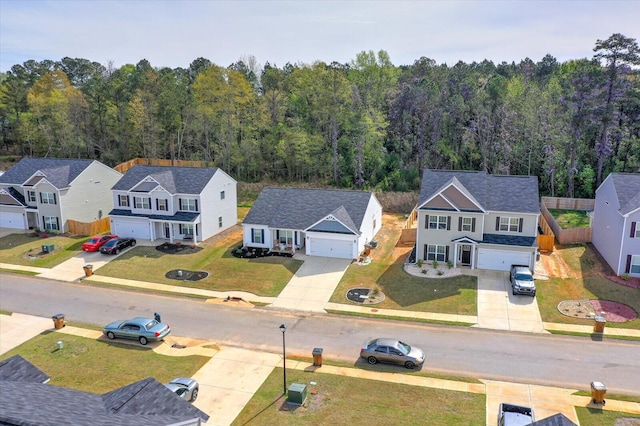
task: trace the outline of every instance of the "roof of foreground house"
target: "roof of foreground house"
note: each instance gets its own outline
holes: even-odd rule
[[[21,356],[19,355],[15,355],[7,359],[0,361],[0,381],[16,381],[38,383],[45,383],[50,380],[50,377],[43,372]]]
[[[38,172],[42,173],[45,179],[58,189],[66,188],[88,167],[96,160],[80,159],[35,158],[25,157],[0,176],[0,183],[4,184],[19,185],[23,185]]]

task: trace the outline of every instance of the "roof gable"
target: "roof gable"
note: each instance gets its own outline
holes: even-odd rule
[[[172,195],[180,194],[199,195],[217,172],[222,172],[217,168],[179,167],[157,166],[137,165],[128,170],[123,177],[114,185],[113,190],[132,191],[138,191],[139,187],[145,189],[143,192],[150,192],[150,182],[156,182],[156,186],[159,185]]]
[[[620,204],[620,214],[625,215],[640,209],[640,173],[612,173],[608,176],[612,178],[614,190]]]
[[[51,378],[20,355],[16,355],[7,359],[0,361],[0,381],[28,382],[37,383],[47,383]]]
[[[33,185],[43,177],[55,187],[61,189],[68,187],[78,176],[94,162],[94,160],[70,159],[40,158],[36,158],[24,157],[10,169],[0,176],[0,183],[18,185]]]

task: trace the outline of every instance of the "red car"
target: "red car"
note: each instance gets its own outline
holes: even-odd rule
[[[116,235],[98,235],[92,237],[86,242],[82,246],[82,250],[88,252],[94,252],[99,250],[102,245],[111,240],[119,237]]]

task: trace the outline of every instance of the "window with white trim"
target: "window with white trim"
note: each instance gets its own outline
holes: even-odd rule
[[[447,230],[447,216],[443,216],[431,215],[429,217],[429,229]]]
[[[36,193],[35,191],[27,191],[27,198],[30,203],[35,203],[37,202]]]
[[[56,204],[55,199],[55,194],[51,192],[42,192],[41,195],[41,202],[44,204]]]
[[[629,272],[635,274],[636,274],[640,273],[640,255],[633,255],[631,258],[631,262]]]
[[[166,199],[157,199],[157,210],[160,211],[167,211],[168,209],[168,204]]]
[[[260,229],[253,228],[252,231],[253,236],[252,241],[254,243],[261,244],[263,243],[262,236],[262,230]]]
[[[119,206],[124,207],[129,207],[129,197],[126,195],[120,195],[118,196],[119,202]]]
[[[180,224],[179,228],[182,235],[194,235],[194,228],[193,224]]]
[[[426,260],[431,261],[445,262],[446,252],[446,245],[436,245],[428,244],[426,252]]]
[[[467,232],[472,232],[472,218],[468,217],[463,217],[462,220],[462,231]]]
[[[44,229],[47,230],[59,230],[58,222],[57,217],[53,216],[45,216],[43,217],[44,223]]]
[[[294,232],[293,230],[280,230],[278,233],[278,239],[280,244],[284,244],[290,246],[294,245],[293,244]]]
[[[500,220],[499,230],[501,231],[510,232],[518,232],[520,219],[516,217],[501,217]]]
[[[218,219],[219,227],[221,228],[223,225],[223,219],[221,215]]]
[[[636,222],[636,226],[634,238],[640,238],[640,222]]]
[[[134,197],[134,207],[137,209],[151,209],[151,207],[150,198],[142,197]]]
[[[225,192],[224,190],[220,192],[220,199],[223,200],[225,199]]]
[[[197,201],[194,199],[182,199],[181,202],[181,210],[186,211],[197,211]]]

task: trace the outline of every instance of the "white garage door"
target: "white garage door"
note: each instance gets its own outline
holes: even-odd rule
[[[25,229],[25,223],[22,213],[16,213],[0,212],[0,227],[6,228],[17,229]]]
[[[144,222],[140,222],[124,221],[119,220],[114,222],[115,229],[111,231],[122,237],[129,237],[141,239],[151,239],[150,234],[149,227],[148,223]]]
[[[484,249],[480,248],[478,251],[478,269],[498,270],[503,271],[509,271],[511,266],[515,264],[520,265],[530,265],[530,260],[531,256],[530,253],[522,252],[516,252],[501,250]]]
[[[311,237],[310,240],[310,255],[317,256],[352,259],[353,255],[353,245],[350,241],[332,240],[315,238]]]

